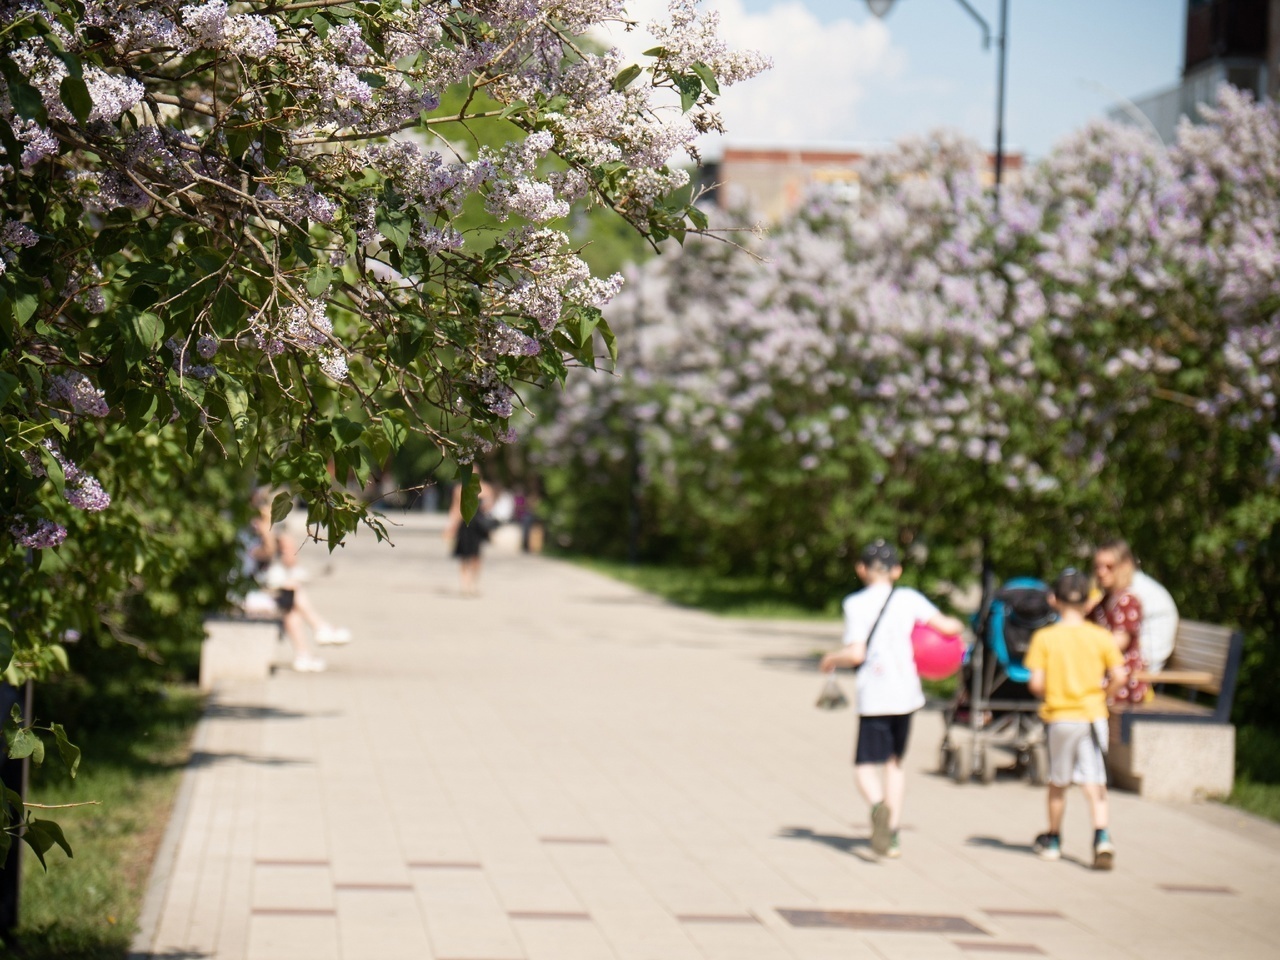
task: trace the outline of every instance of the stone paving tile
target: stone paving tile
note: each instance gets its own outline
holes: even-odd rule
[[[1043,827],[1044,792],[1011,780],[960,787],[934,774],[942,731],[937,713],[920,713],[912,735],[902,860],[879,863],[867,851],[868,816],[852,784],[853,715],[813,710],[819,682],[810,654],[838,642],[838,625],[723,620],[659,604],[627,587],[554,561],[494,555],[486,565],[484,599],[462,600],[438,529],[406,529],[393,551],[360,536],[333,556],[308,547],[313,603],[357,635],[349,647],[325,649],[329,672],[305,677],[282,668],[268,682],[224,687],[200,728],[199,761],[188,772],[189,802],[174,820],[172,868],[153,879],[163,905],[142,946],[160,955],[188,950],[219,960],[398,960],[828,960],[1041,955],[1065,960],[1273,956],[1280,936],[1280,829],[1213,807],[1150,804],[1118,792],[1111,804],[1119,867],[1111,876],[1087,870],[1089,827],[1081,796],[1069,799],[1063,863],[1039,862],[1027,845]],[[962,915],[990,935],[967,937],[791,927],[776,911],[785,908]],[[1178,886],[1231,888],[1231,895],[1170,891]]]
[[[340,960],[341,956],[336,916],[255,915],[250,918],[246,960]]]
[[[410,886],[403,890],[341,890],[335,894],[340,956],[345,960],[421,960],[432,956],[431,950],[418,900]]]

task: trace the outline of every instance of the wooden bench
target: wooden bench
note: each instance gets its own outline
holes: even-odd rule
[[[1138,706],[1114,712],[1108,762],[1114,783],[1155,799],[1188,801],[1200,796],[1223,796],[1231,791],[1234,779],[1235,731],[1230,719],[1242,654],[1243,634],[1228,627],[1184,620],[1179,623],[1172,654],[1163,671],[1138,673],[1138,677],[1156,686],[1154,697]]]
[[[220,680],[265,680],[270,676],[282,630],[282,618],[278,616],[249,616],[242,613],[209,616],[204,619],[205,637],[201,646],[199,674],[199,687],[202,692],[210,692]]]

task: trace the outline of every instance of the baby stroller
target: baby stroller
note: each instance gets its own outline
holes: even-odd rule
[[[1056,620],[1056,614],[1048,603],[1049,587],[1037,579],[1026,577],[1009,580],[998,591],[984,590],[984,601],[973,623],[977,640],[967,653],[956,696],[943,713],[946,726],[941,748],[941,770],[957,783],[966,783],[975,773],[983,784],[993,782],[998,768],[1010,766],[1037,786],[1044,784],[1048,768],[1047,751],[1042,721],[1038,717],[1039,704],[1027,686],[1031,674],[1022,664],[1034,631]]]

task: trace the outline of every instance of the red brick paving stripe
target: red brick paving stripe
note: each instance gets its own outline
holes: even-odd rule
[[[541,843],[554,844],[600,845],[609,845],[609,840],[599,837],[577,837],[553,836],[540,838]]]
[[[509,911],[508,915],[511,919],[520,920],[564,920],[587,921],[591,919],[589,914],[584,912],[552,911]]]
[[[1051,910],[984,908],[982,912],[993,917],[1023,918],[1030,919],[1066,919],[1062,913]]]
[[[413,885],[408,883],[371,883],[352,882],[348,883],[334,883],[334,889],[338,891],[357,891],[390,892],[413,891]]]
[[[808,928],[839,928],[893,932],[948,934],[970,934],[989,935],[989,933],[961,916],[854,911],[793,909],[778,908],[777,913],[793,927]]]
[[[676,914],[677,921],[685,923],[759,923],[758,917],[751,915]]]
[[[478,870],[483,868],[479,862],[462,861],[411,861],[407,864],[410,869],[471,869]]]
[[[1011,953],[1034,955],[1045,955],[1043,950],[1032,944],[1005,943],[973,941],[953,941],[951,943],[962,950],[988,952]]]
[[[336,915],[335,910],[331,908],[253,908],[250,913],[255,916],[300,916],[331,917]]]
[[[1237,891],[1227,886],[1209,886],[1178,884],[1159,884],[1158,888],[1167,892],[1176,893],[1194,893],[1228,895],[1237,895]]]

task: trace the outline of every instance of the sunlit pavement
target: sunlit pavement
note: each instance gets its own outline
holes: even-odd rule
[[[356,634],[348,648],[325,648],[328,673],[301,675],[282,667],[268,682],[221,687],[198,731],[196,748],[152,882],[137,946],[139,956],[265,960],[694,960],[978,957],[996,954],[1080,958],[1276,957],[1280,939],[1280,829],[1216,805],[1174,807],[1113,795],[1114,873],[1087,870],[1090,835],[1082,795],[1070,796],[1062,862],[1039,862],[1028,843],[1043,826],[1044,791],[1013,780],[959,787],[934,774],[942,726],[936,712],[919,716],[910,751],[911,777],[901,860],[877,863],[867,844],[868,817],[851,784],[852,715],[814,710],[820,683],[808,655],[838,641],[829,625],[730,621],[668,606],[612,581],[557,561],[492,550],[478,599],[462,599],[437,520],[418,517],[396,533],[394,549],[363,533],[330,559],[314,544],[304,551],[317,607]]]

